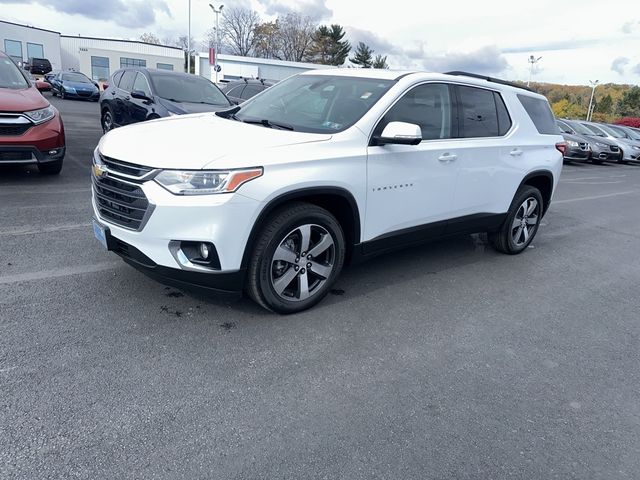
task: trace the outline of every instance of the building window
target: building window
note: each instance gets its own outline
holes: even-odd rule
[[[137,59],[124,57],[120,57],[120,68],[133,67],[146,67],[146,60]]]
[[[110,73],[109,68],[109,58],[96,56],[91,56],[91,75],[93,80],[98,81],[106,81],[109,77]]]
[[[171,64],[161,63],[157,63],[156,68],[158,69],[174,71],[174,66]]]
[[[22,43],[19,41],[4,39],[4,45],[5,53],[10,57],[17,63],[23,61],[22,48]]]
[[[28,43],[27,44],[27,56],[29,59],[32,58],[45,58],[44,55],[44,51],[43,46],[42,44]]]

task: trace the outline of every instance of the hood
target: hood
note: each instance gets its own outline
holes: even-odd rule
[[[585,137],[589,138],[590,143],[594,143],[597,142],[605,145],[612,146],[620,146],[617,142],[610,139],[606,137],[601,137],[594,134],[595,135],[585,135]]]
[[[158,168],[185,169],[220,168],[239,168],[263,164],[266,149],[330,140],[330,135],[285,131],[221,118],[212,113],[203,113],[170,117],[149,121],[115,129],[103,136],[99,144],[99,151],[105,156],[131,163]]]
[[[228,109],[232,105],[219,105],[185,102],[175,102],[165,99],[159,99],[159,101],[164,107],[173,112],[184,114],[211,112]]]
[[[62,82],[62,85],[66,87],[70,87],[75,89],[86,90],[96,91],[97,87],[93,84],[92,83],[80,82],[66,81],[66,80]]]
[[[566,141],[572,141],[580,143],[590,143],[593,141],[592,140],[584,136],[573,134],[564,133],[563,131],[562,135]]]
[[[30,85],[29,88],[20,89],[0,88],[0,112],[21,112],[35,110],[47,107],[49,103],[34,86]]]

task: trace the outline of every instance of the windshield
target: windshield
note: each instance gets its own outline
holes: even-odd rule
[[[579,134],[586,135],[594,135],[594,132],[591,131],[581,124],[572,122],[570,125],[573,129],[573,130]]]
[[[591,135],[595,135],[601,137],[607,137],[607,136],[604,131],[603,131],[594,125],[590,125],[582,124],[583,125],[589,130]]]
[[[222,92],[210,81],[198,76],[157,74],[150,74],[157,95],[164,99],[176,102],[198,103],[227,106],[231,105]]]
[[[640,133],[637,132],[631,129],[626,128],[622,130],[632,139],[635,140],[640,140]]]
[[[624,134],[617,131],[604,125],[599,125],[598,128],[599,128],[615,138],[625,138]]]
[[[356,122],[386,93],[394,81],[362,78],[320,75],[297,75],[275,85],[243,104],[235,115],[235,119],[248,122],[259,121],[264,125],[287,125],[291,130],[313,133],[336,133],[344,130]]]
[[[69,74],[64,74],[61,76],[61,80],[64,81],[74,82],[79,83],[91,83],[91,82],[88,78],[81,74],[75,73],[67,73]]]
[[[8,58],[0,58],[0,88],[19,89],[28,88],[29,84],[22,74],[17,66]]]

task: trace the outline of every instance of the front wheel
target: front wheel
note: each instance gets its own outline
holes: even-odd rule
[[[60,97],[63,101],[66,98],[64,90],[60,90]]]
[[[103,131],[103,133],[106,133],[114,128],[113,116],[110,110],[106,109],[102,114],[101,123]]]
[[[543,200],[540,192],[537,188],[527,185],[525,185],[518,190],[515,196],[503,225],[499,231],[491,235],[491,240],[495,248],[502,253],[511,254],[518,254],[522,252],[529,246],[536,234],[542,217],[543,207]]]
[[[296,202],[274,213],[266,222],[256,241],[248,270],[247,292],[252,299],[265,308],[278,313],[287,314],[305,310],[317,304],[329,291],[341,271],[345,256],[345,240],[341,226],[331,213],[315,205],[300,202]]]

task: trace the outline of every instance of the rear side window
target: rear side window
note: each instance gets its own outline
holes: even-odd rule
[[[256,95],[262,91],[264,89],[259,86],[255,85],[248,85],[242,93],[241,98],[246,99],[248,99]]]
[[[533,122],[536,128],[540,134],[554,135],[558,135],[558,128],[555,122],[555,118],[546,100],[525,95],[518,94],[517,97],[523,106]]]
[[[116,72],[113,77],[112,84],[117,87],[118,86],[123,75],[123,73],[121,70],[120,72]]]
[[[458,86],[459,102],[459,112],[460,118],[461,136],[466,138],[475,137],[491,137],[500,135],[498,112],[493,91],[472,87]]]
[[[131,91],[133,87],[134,80],[136,75],[136,71],[132,70],[125,70],[121,80],[119,84],[119,88],[126,91]]]

